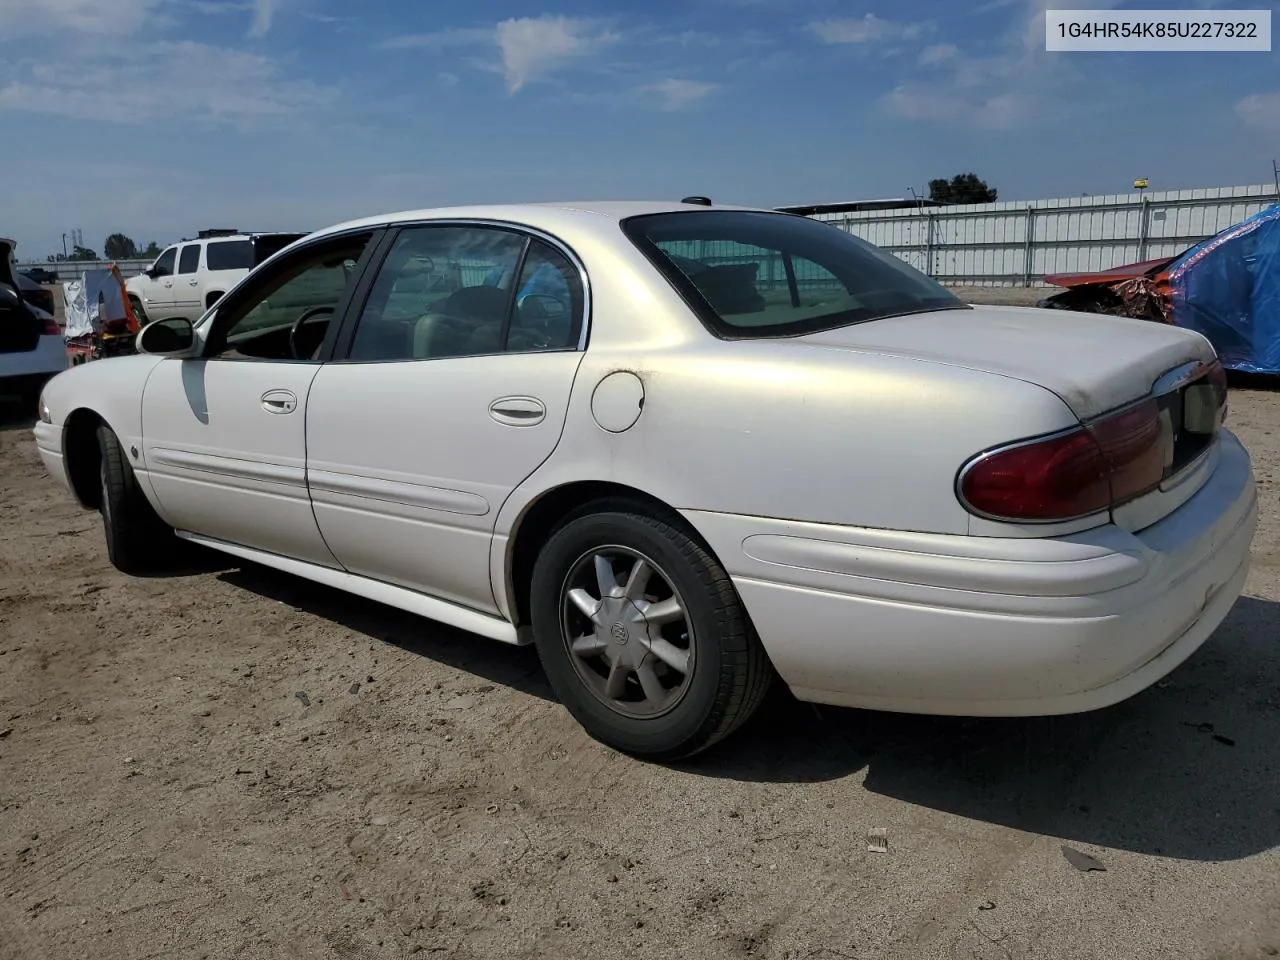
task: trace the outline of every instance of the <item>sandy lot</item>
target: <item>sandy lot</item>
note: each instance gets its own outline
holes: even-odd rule
[[[744,731],[709,755],[675,768],[643,764],[596,746],[552,699],[531,649],[513,650],[275,573],[219,560],[160,579],[128,579],[107,565],[99,521],[53,489],[36,457],[27,419],[0,417],[0,958],[14,958],[563,958],[1113,958],[1259,958],[1280,955],[1280,514],[1275,494],[1280,452],[1280,393],[1239,390],[1229,420],[1254,453],[1265,502],[1247,594],[1208,645],[1160,686],[1108,711],[1074,717],[1001,721],[906,717],[804,706],[779,693]],[[1107,872],[1079,872],[1063,858],[1063,843],[1100,859]],[[888,853],[868,851],[867,832],[886,828]]]

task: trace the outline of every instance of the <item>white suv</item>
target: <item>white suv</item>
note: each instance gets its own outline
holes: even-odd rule
[[[139,322],[180,317],[194,322],[263,260],[305,234],[284,232],[243,234],[232,231],[205,230],[199,233],[197,239],[174,244],[165,249],[147,269],[126,281],[126,290]]]

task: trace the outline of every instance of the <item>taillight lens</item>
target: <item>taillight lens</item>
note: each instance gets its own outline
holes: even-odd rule
[[[961,500],[970,511],[996,520],[1032,522],[1064,521],[1101,512],[1159,486],[1166,466],[1166,431],[1162,429],[1159,407],[1151,399],[1065,433],[999,450],[978,457],[963,470],[958,488]]]
[[[1124,502],[1157,487],[1162,480],[1166,466],[1166,457],[1170,456],[1167,432],[1162,427],[1158,403],[1153,398],[1092,423],[1087,428],[1096,440],[1109,469],[1110,489],[1110,506]]]
[[[56,319],[51,316],[47,316],[43,322],[43,335],[52,335],[57,336],[62,334],[62,330],[57,323]]]
[[[970,511],[996,520],[1048,521],[1086,515],[1109,508],[1110,500],[1107,465],[1097,443],[1089,433],[1082,429],[992,452],[970,463],[961,476],[959,487],[960,498]]]

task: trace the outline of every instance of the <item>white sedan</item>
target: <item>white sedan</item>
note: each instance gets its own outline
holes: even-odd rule
[[[1036,715],[1094,710],[1139,692],[1187,659],[1225,617],[1244,585],[1257,511],[1250,456],[1224,424],[1226,379],[1204,337],[1158,323],[1046,310],[970,306],[899,260],[835,227],[788,214],[685,202],[460,207],[375,217],[315,232],[265,261],[197,323],[166,319],[143,328],[138,354],[62,372],[45,390],[36,436],[43,462],[84,507],[101,510],[111,560],[125,572],[165,563],[176,536],[511,644],[533,642],[559,699],[593,736],[628,753],[666,759],[687,756],[721,739],[751,715],[776,675],[802,700],[898,711],[971,715]]]

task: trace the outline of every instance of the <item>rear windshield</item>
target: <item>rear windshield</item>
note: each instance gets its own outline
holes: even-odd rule
[[[891,316],[924,311],[969,309],[966,305],[934,280],[888,253],[836,227],[799,216],[749,211],[691,211],[633,217],[623,222],[623,230],[651,260],[713,331],[725,337],[792,336]]]
[[[253,247],[251,240],[236,240],[211,242],[207,243],[206,256],[207,269],[211,271],[242,269],[249,269],[254,266]]]

